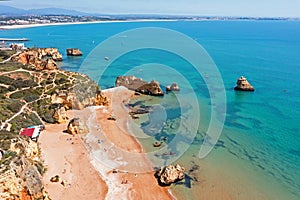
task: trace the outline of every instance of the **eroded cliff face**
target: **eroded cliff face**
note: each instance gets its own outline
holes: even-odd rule
[[[0,178],[0,199],[6,200],[17,199],[48,199],[46,192],[44,190],[43,183],[41,177],[45,170],[42,164],[43,163],[39,156],[40,154],[39,149],[37,143],[34,142],[25,138],[22,138],[9,132],[1,131],[1,142],[7,145],[2,149],[3,153],[3,158],[1,159]]]

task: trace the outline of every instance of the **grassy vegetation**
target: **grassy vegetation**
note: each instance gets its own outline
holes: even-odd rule
[[[2,75],[1,77],[0,75],[0,83],[7,85],[9,85],[13,83],[14,81],[15,80],[7,76]]]
[[[19,133],[18,132],[22,129],[20,128],[25,128],[32,125],[42,125],[42,123],[37,116],[33,113],[29,113],[23,112],[23,113],[14,118],[11,122],[12,123],[11,132]]]
[[[10,118],[21,109],[21,108],[24,103],[21,102],[17,100],[9,99],[0,99],[0,111],[1,109],[0,116],[0,120],[5,121],[5,120]]]
[[[0,62],[1,62],[11,57],[15,52],[11,50],[3,51],[0,50]]]
[[[8,62],[6,63],[0,64],[0,71],[3,72],[8,72],[16,70],[25,67],[20,63],[16,63]]]
[[[19,78],[15,80],[10,84],[16,88],[20,89],[22,88],[31,87],[35,87],[39,85],[35,82],[34,81],[32,77],[32,79],[24,80],[20,78]]]
[[[23,99],[28,102],[29,102],[39,99],[39,98],[43,91],[42,90],[44,89],[40,88],[35,88],[37,89],[27,89],[16,92],[11,94],[10,97],[10,98],[15,99]]]

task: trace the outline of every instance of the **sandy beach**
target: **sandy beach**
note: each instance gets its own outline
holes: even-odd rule
[[[105,94],[111,101],[110,107],[90,107],[80,111],[68,111],[69,118],[78,117],[86,122],[90,132],[86,135],[72,136],[63,132],[67,128],[67,123],[62,124],[46,125],[46,130],[42,133],[39,141],[44,159],[48,169],[44,177],[45,187],[52,199],[157,199],[173,199],[167,188],[158,186],[157,181],[154,176],[151,163],[143,153],[142,147],[132,135],[126,131],[129,118],[127,111],[123,104],[135,94],[124,87],[106,91]],[[65,186],[59,183],[54,183],[50,182],[50,178],[58,174],[66,182]],[[116,121],[106,119],[112,115],[116,117]],[[138,165],[131,163],[141,163],[141,170],[137,169]]]
[[[36,27],[49,26],[55,26],[68,25],[85,24],[89,24],[108,23],[119,23],[142,22],[148,22],[167,21],[179,21],[177,20],[167,20],[149,19],[142,19],[144,20],[139,19],[137,20],[117,20],[99,21],[81,22],[75,22],[57,23],[51,23],[35,24],[31,24],[13,25],[6,25],[0,26],[0,29],[4,30],[17,29],[32,28]]]

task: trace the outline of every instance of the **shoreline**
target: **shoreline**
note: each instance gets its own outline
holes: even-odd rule
[[[115,20],[99,21],[81,22],[72,22],[54,23],[37,24],[33,24],[15,25],[4,25],[0,26],[0,30],[5,30],[20,29],[31,28],[49,26],[55,26],[72,25],[76,25],[89,24],[93,24],[112,23],[126,23],[145,22],[164,22],[173,21],[177,21],[179,20],[172,19],[168,20],[164,19],[164,20],[153,19],[149,19],[141,20],[143,19],[140,19],[136,20]]]
[[[114,88],[103,92],[111,101],[110,106],[94,106],[86,108],[83,110],[72,110],[68,111],[69,120],[76,116],[85,121],[89,129],[88,135],[77,135],[73,137],[67,133],[63,133],[67,126],[67,123],[50,125],[46,125],[46,131],[42,133],[40,139],[42,155],[49,168],[43,177],[46,189],[53,200],[58,199],[118,199],[176,199],[173,195],[167,188],[159,186],[154,176],[153,170],[150,162],[143,153],[143,148],[136,139],[126,129],[126,124],[130,116],[123,105],[127,101],[135,94],[126,88]],[[69,185],[63,186],[59,183],[51,183],[49,178],[57,175],[61,176]],[[148,171],[142,172],[136,171],[130,163],[135,163],[135,161],[144,164]],[[116,121],[106,119],[112,113],[117,117]],[[96,187],[90,188],[89,185],[98,185]],[[132,158],[140,154],[136,160]],[[63,152],[58,154],[57,152]]]

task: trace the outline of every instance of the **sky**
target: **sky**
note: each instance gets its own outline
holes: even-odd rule
[[[70,9],[92,13],[115,14],[167,14],[190,15],[213,16],[241,16],[264,17],[300,17],[300,0],[40,0],[12,0],[8,1],[0,1],[0,4],[26,9],[30,9],[50,7],[56,7]]]

